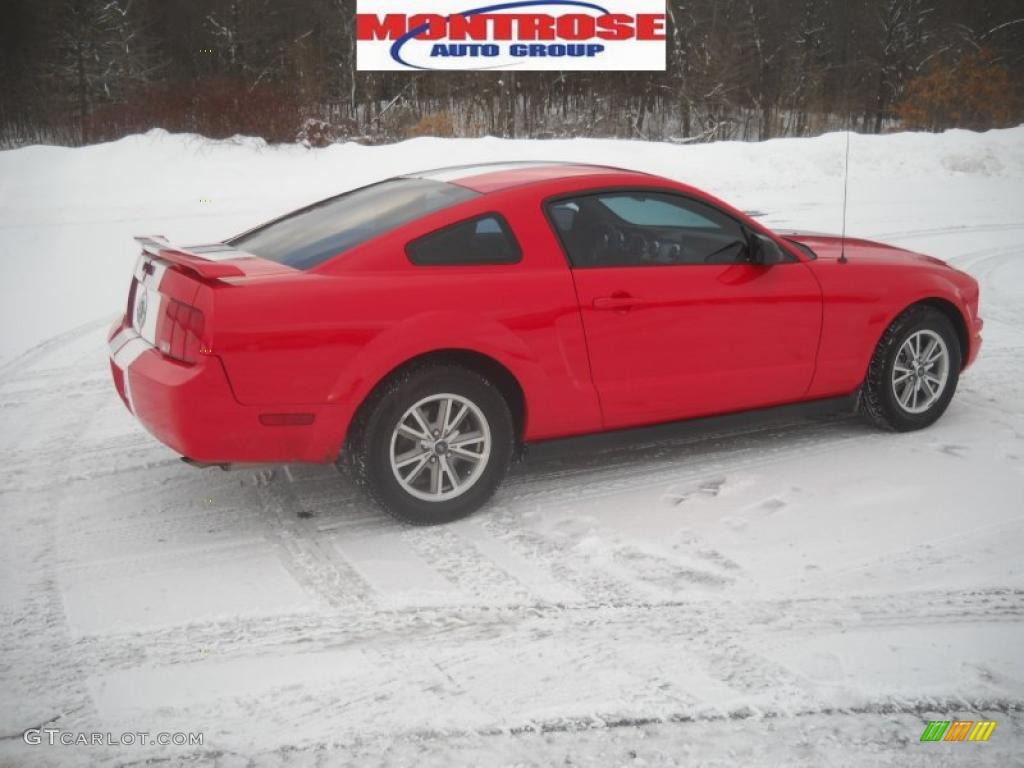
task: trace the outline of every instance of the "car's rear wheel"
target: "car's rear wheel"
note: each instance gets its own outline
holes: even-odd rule
[[[487,379],[473,371],[452,365],[432,365],[415,368],[395,377],[378,390],[356,420],[347,450],[357,480],[392,515],[411,524],[426,525],[448,522],[472,513],[492,495],[504,476],[513,453],[514,427],[510,409],[500,391]]]
[[[861,394],[861,410],[877,425],[896,431],[910,431],[928,426],[936,421],[948,407],[956,388],[961,364],[961,353],[956,333],[949,319],[940,311],[927,305],[915,305],[904,312],[891,324],[876,347]]]

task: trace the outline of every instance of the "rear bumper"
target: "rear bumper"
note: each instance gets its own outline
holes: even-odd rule
[[[111,367],[115,388],[131,412],[153,436],[181,455],[201,462],[276,463],[301,462],[324,463],[334,461],[338,454],[347,421],[347,410],[343,405],[245,406],[236,400],[220,359],[213,355],[203,356],[195,366],[180,363],[165,356],[138,336],[123,319],[114,325],[108,337]],[[259,417],[282,413],[312,414],[310,424],[266,426]]]

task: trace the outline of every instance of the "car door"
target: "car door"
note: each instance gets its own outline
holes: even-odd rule
[[[789,253],[779,253],[785,261],[767,266],[750,263],[748,231],[742,223],[707,203],[665,191],[638,190],[589,193],[548,202],[546,211],[569,257],[584,324],[593,380],[601,401],[605,427],[619,427],[699,416],[796,401],[804,396],[813,375],[822,314],[820,285],[805,264]]]

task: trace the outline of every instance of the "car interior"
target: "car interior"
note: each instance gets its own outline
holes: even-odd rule
[[[551,203],[548,208],[549,214],[574,267],[728,264],[749,262],[749,248],[746,233],[739,223],[707,206],[693,201],[678,202],[669,195],[657,194],[613,193],[583,196]]]

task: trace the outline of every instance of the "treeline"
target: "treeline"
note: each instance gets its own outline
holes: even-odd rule
[[[220,137],[242,134],[262,136],[270,141],[321,144],[342,138],[387,142],[415,135],[548,137],[585,135],[687,141],[805,135],[845,126],[870,133],[900,127],[931,130],[959,127],[979,129],[1016,124],[1024,118],[1024,6],[1014,0],[668,0],[668,69],[657,73],[513,72],[360,72],[355,69],[353,0],[5,0],[0,20],[0,145],[43,142],[73,145],[111,139],[156,127]]]

